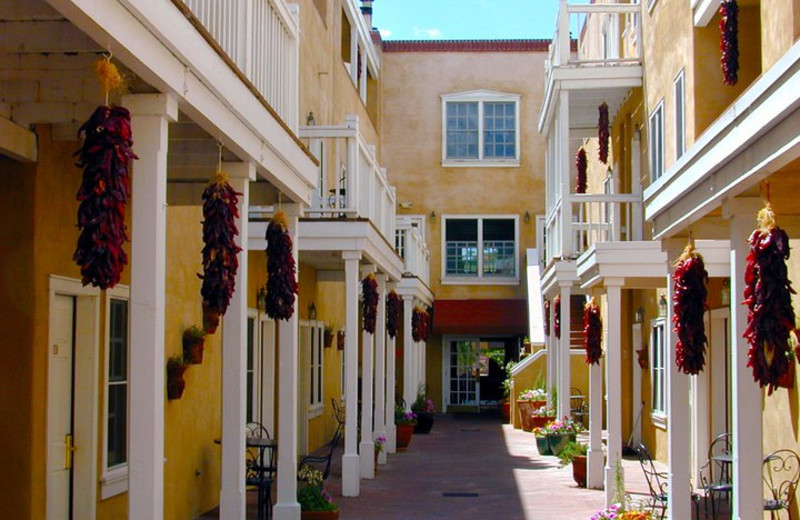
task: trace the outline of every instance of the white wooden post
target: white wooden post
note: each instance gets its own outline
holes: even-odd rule
[[[414,298],[410,295],[402,295],[403,303],[404,336],[403,340],[404,344],[404,385],[403,398],[406,404],[406,410],[409,410],[416,396],[416,392],[414,372],[414,356],[415,344],[412,337],[412,318]]]
[[[131,302],[130,394],[128,516],[134,518],[162,519],[164,510],[164,468],[165,348],[166,212],[167,155],[168,149],[168,122],[177,120],[178,112],[177,101],[168,94],[126,95],[122,103],[131,111],[135,150],[140,159],[133,164],[133,199],[131,259]]]
[[[706,462],[709,446],[710,425],[709,420],[709,387],[710,380],[709,376],[710,370],[709,361],[711,357],[707,355],[705,369],[697,375],[690,377],[691,406],[692,418],[692,466],[693,484],[695,488],[701,487],[701,468]],[[706,321],[706,334],[709,334],[709,323]]]
[[[570,324],[570,306],[572,282],[561,283],[559,287],[561,300],[560,324],[559,361],[558,402],[558,418],[570,417],[570,396],[571,380],[570,351],[571,347],[570,342],[571,329]]]
[[[572,222],[573,214],[571,199],[571,175],[574,151],[570,149],[569,142],[569,91],[563,88],[559,94],[557,112],[555,124],[556,134],[556,157],[554,161],[558,173],[557,178],[561,208],[559,217],[561,232],[561,249],[557,254],[563,258],[570,258],[579,247],[573,243],[573,226]],[[569,41],[568,34],[565,40]]]
[[[377,277],[379,297],[375,341],[375,438],[387,436],[386,425],[386,388],[385,384],[386,378],[386,293],[387,274],[378,274]],[[378,459],[378,464],[385,464],[387,452],[385,443],[384,448],[380,453]]]
[[[639,364],[636,350],[643,348],[642,335],[642,323],[635,323],[632,328],[632,350],[631,363],[632,383],[631,416],[633,433],[632,436],[632,447],[637,448],[641,442],[641,414],[643,413],[641,391],[642,369]]]
[[[691,420],[689,406],[689,376],[681,371],[675,364],[677,336],[672,326],[673,308],[672,301],[674,290],[671,278],[674,271],[673,261],[680,255],[685,243],[678,240],[662,240],[662,248],[667,252],[668,268],[666,299],[668,303],[666,321],[667,359],[665,360],[667,380],[668,454],[668,485],[670,492],[670,499],[668,503],[668,518],[676,520],[691,517],[690,459],[691,455]]]
[[[587,457],[587,487],[591,489],[603,489],[604,483],[604,474],[605,456],[603,450],[602,439],[603,417],[603,365],[606,361],[605,356],[599,364],[590,364],[589,369],[589,449]],[[609,349],[608,335],[605,339],[605,345],[606,357]],[[607,313],[615,312],[609,307]]]
[[[360,473],[357,441],[358,383],[358,303],[359,283],[358,270],[361,253],[357,251],[344,251],[342,255],[345,266],[345,299],[346,315],[345,374],[346,384],[345,407],[345,449],[342,459],[342,496],[351,497],[358,496],[360,492]]]
[[[277,467],[277,500],[273,510],[275,520],[300,520],[300,506],[296,499],[297,487],[298,407],[298,389],[299,383],[298,370],[299,360],[297,298],[294,303],[295,311],[289,320],[279,320],[278,325],[279,342],[278,347],[278,419],[277,440],[279,444]],[[298,222],[303,208],[298,204],[283,204],[282,208],[287,218],[288,230],[293,240],[292,254],[298,266]]]
[[[247,364],[247,301],[248,237],[246,232],[239,232],[239,246],[243,249],[239,254],[239,265],[235,281],[235,290],[224,318],[222,330],[222,426],[220,514],[222,518],[244,518],[246,509],[245,502],[245,446],[246,390],[245,380]],[[236,221],[237,230],[246,230],[248,225],[249,181],[255,179],[255,164],[247,162],[228,162],[223,164],[223,170],[228,174],[231,186],[243,195],[239,197],[239,217]]]
[[[374,461],[373,418],[373,359],[374,335],[362,330],[361,399],[361,439],[359,448],[360,464],[361,478],[373,479],[375,474]],[[361,279],[375,271],[374,265],[366,265],[361,268]]]
[[[748,308],[740,303],[744,290],[744,278],[747,255],[749,251],[748,237],[752,230],[754,218],[762,204],[757,198],[735,199],[723,206],[723,213],[729,220],[731,256],[731,345],[732,389],[733,494],[733,519],[740,520],[761,518],[763,514],[761,474],[763,457],[761,409],[762,389],[753,382],[751,368],[747,366],[748,345],[743,335],[746,328]]]
[[[621,310],[622,306],[621,293],[622,279],[614,278],[605,278],[607,301],[607,327],[605,360],[607,400],[606,404],[608,437],[607,444],[607,461],[605,469],[605,482],[606,504],[611,505],[616,494],[616,478],[617,465],[621,458],[622,431],[621,427],[622,411],[621,336]]]
[[[394,422],[394,408],[396,392],[396,338],[387,337],[386,364],[386,398],[385,417],[387,445],[387,453],[396,453],[396,428]],[[391,291],[394,285],[393,283],[391,287],[387,287],[387,291]]]

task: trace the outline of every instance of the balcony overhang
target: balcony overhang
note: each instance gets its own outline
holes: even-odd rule
[[[390,280],[397,281],[401,279],[403,274],[403,261],[392,245],[388,243],[368,219],[318,219],[301,219],[298,226],[298,244],[300,261],[313,266],[319,271],[330,271],[343,273],[344,265],[341,253],[345,251],[359,251],[362,255],[362,261],[375,264],[379,271],[387,274]],[[267,245],[265,237],[268,221],[250,221],[248,227],[248,250],[265,250]]]
[[[396,293],[401,296],[412,296],[426,305],[432,305],[434,301],[434,295],[430,287],[422,280],[418,277],[409,273],[403,273],[402,277],[397,283],[395,289]]]
[[[553,259],[545,268],[542,274],[541,287],[542,294],[546,296],[555,292],[561,283],[568,283],[572,284],[578,281],[576,270],[576,264],[575,260],[569,259]]]
[[[800,157],[800,42],[798,42],[770,69],[751,85],[706,131],[689,151],[644,192],[645,218],[653,224],[654,238],[664,238],[676,235],[692,224],[706,218],[727,200],[746,194],[757,195],[757,184],[782,170],[797,170]],[[796,193],[796,175],[782,175],[781,180],[781,193]],[[788,201],[788,206],[783,213],[797,213],[799,208],[795,201]]]

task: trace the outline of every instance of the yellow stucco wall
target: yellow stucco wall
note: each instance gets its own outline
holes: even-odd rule
[[[762,69],[766,71],[790,48],[800,34],[800,0],[772,0],[760,2],[762,53],[761,55]]]

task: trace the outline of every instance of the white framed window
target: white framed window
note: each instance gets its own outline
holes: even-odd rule
[[[651,181],[655,182],[663,175],[665,167],[664,156],[664,125],[663,112],[664,104],[662,99],[650,115],[649,124],[649,145],[650,165]]]
[[[442,95],[442,166],[519,166],[519,95],[480,90]]]
[[[309,329],[307,350],[309,363],[308,382],[309,382],[308,391],[309,418],[314,417],[321,414],[323,410],[324,378],[323,356],[324,340],[324,323],[317,320],[311,320],[309,323]]]
[[[652,418],[654,425],[664,428],[666,424],[667,402],[667,391],[666,372],[668,365],[666,344],[667,340],[666,336],[667,332],[665,318],[660,318],[651,321],[650,353],[651,377]]]
[[[518,282],[518,250],[519,236],[518,215],[477,216],[445,216],[443,217],[445,237],[442,254],[443,261],[442,270],[443,276],[442,283],[481,284],[505,284]]]
[[[105,396],[103,450],[102,455],[101,500],[126,492],[128,488],[128,398],[130,318],[129,299],[129,288],[117,285],[114,289],[108,290],[105,305]]]
[[[676,160],[682,156],[685,151],[685,76],[683,68],[675,79],[674,84],[675,108],[675,154]]]
[[[345,403],[346,393],[346,357],[345,352],[344,345],[340,351],[340,375],[341,403]],[[338,336],[336,340],[338,343]]]
[[[246,376],[246,423],[256,422],[261,424],[261,409],[257,382],[259,381],[259,370],[261,355],[261,351],[258,330],[258,318],[257,314],[249,310],[247,320],[247,353]]]

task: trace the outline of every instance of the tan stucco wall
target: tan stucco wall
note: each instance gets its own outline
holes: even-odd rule
[[[764,71],[768,70],[791,46],[800,34],[800,0],[771,0],[760,2],[761,30],[761,57],[762,67]]]

